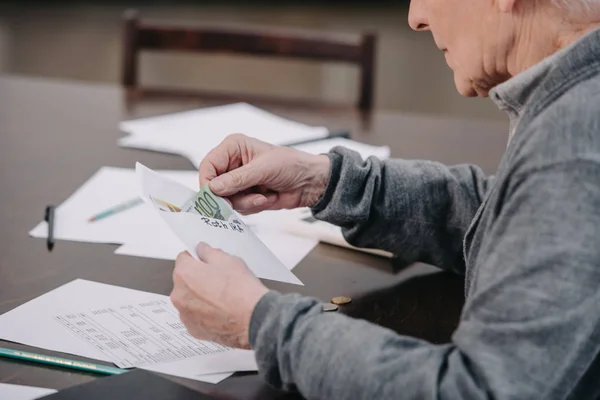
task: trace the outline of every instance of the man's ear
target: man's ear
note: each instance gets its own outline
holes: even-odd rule
[[[518,1],[519,0],[497,0],[498,7],[501,12],[506,13],[512,12]]]

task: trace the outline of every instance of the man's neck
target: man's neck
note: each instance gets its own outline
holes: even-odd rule
[[[528,69],[559,50],[570,45],[588,33],[600,27],[600,22],[572,22],[565,20],[564,16],[553,12],[546,13],[527,13],[521,20],[515,37],[513,49],[509,53],[507,63],[507,69],[510,75],[514,76]]]

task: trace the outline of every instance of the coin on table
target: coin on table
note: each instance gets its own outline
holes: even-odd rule
[[[325,312],[337,311],[338,310],[338,306],[334,305],[336,304],[323,303],[322,310]]]
[[[349,297],[345,296],[336,296],[338,297],[333,297],[330,302],[336,305],[342,305],[350,303],[353,300]]]
[[[322,309],[325,312],[331,312],[336,311],[338,310],[338,306],[334,304],[323,304]]]

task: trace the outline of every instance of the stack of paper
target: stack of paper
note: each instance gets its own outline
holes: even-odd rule
[[[201,241],[242,258],[255,275],[261,278],[296,284],[303,284],[291,271],[316,245],[318,241],[286,233],[282,221],[291,218],[304,218],[307,210],[282,210],[246,217],[238,216],[223,199],[210,198],[217,204],[208,211],[200,204],[201,195],[212,194],[208,188],[199,188],[197,171],[153,171],[139,164],[137,170],[103,167],[56,210],[54,232],[55,239],[120,244],[116,254],[175,260],[178,253],[186,250],[196,257],[195,246]],[[257,369],[253,352],[226,348],[215,343],[198,341],[189,336],[167,296],[86,281],[75,280],[0,316],[0,338],[46,349],[112,362],[122,368],[137,367],[182,377],[216,383],[237,371],[253,371]],[[240,132],[270,143],[287,144],[323,138],[329,133],[322,127],[312,127],[278,117],[244,103],[125,122],[120,127],[130,135],[118,141],[121,146],[179,154],[189,158],[196,167],[205,155],[231,133]],[[364,157],[389,158],[389,148],[371,146],[345,139],[327,139],[295,146],[300,150],[315,154],[325,153],[335,146],[344,146],[359,152]],[[107,217],[90,222],[90,218],[121,204],[135,204]],[[42,222],[29,233],[34,237],[47,238],[48,224]],[[135,203],[141,196],[145,201]]]
[[[184,248],[195,256],[195,246],[200,240],[242,258],[257,276],[289,283],[302,284],[289,270],[314,247],[315,241],[284,234],[280,225],[283,215],[306,216],[306,210],[287,210],[267,212],[241,219],[233,210],[222,210],[221,214],[231,216],[225,221],[185,211],[172,212],[161,209],[155,199],[160,199],[179,207],[198,194],[197,171],[166,171],[158,173],[138,164],[137,171],[106,167],[102,169],[56,210],[55,237],[104,243],[126,243],[116,252],[146,256],[173,257]],[[216,383],[238,371],[253,371],[257,369],[253,352],[226,348],[215,343],[198,341],[189,336],[167,296],[76,279],[5,314],[0,317],[0,338],[28,345],[114,363],[121,368],[136,367],[187,378]],[[87,222],[90,216],[136,196],[141,187],[141,196],[147,201],[126,211],[95,222]],[[46,234],[47,226],[43,222],[30,233],[43,238]]]
[[[119,146],[178,154],[189,159],[196,168],[207,153],[229,135],[236,133],[243,133],[248,136],[273,144],[285,145],[313,139],[323,138],[328,135],[328,130],[324,127],[314,127],[288,120],[269,113],[246,103],[239,103],[230,105],[207,108],[148,118],[123,122],[119,125],[121,130],[130,135],[118,140]]]

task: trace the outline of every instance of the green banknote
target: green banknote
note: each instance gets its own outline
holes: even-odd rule
[[[225,221],[229,221],[233,214],[231,208],[227,202],[222,198],[213,194],[208,185],[205,185],[199,192],[184,204],[180,209],[184,212],[193,212],[208,217]]]

